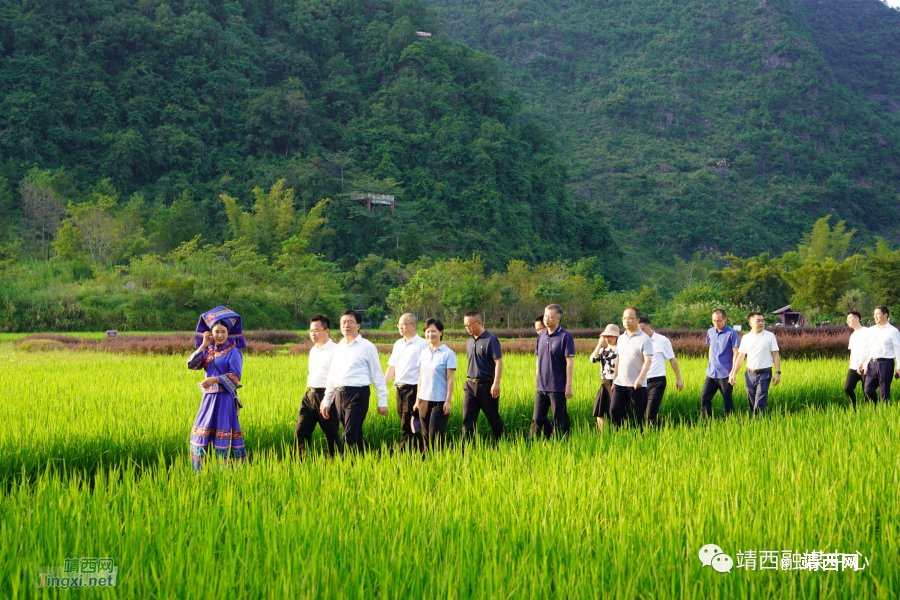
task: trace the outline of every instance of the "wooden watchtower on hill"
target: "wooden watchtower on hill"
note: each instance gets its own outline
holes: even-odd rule
[[[374,211],[374,206],[379,205],[390,206],[392,216],[394,215],[395,203],[395,197],[391,195],[366,193],[366,194],[350,196],[352,200],[366,204],[367,209],[371,212]]]

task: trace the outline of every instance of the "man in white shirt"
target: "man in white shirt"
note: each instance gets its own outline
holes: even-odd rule
[[[852,311],[847,314],[846,323],[853,331],[850,337],[848,347],[850,351],[849,367],[845,382],[844,390],[847,397],[851,402],[855,410],[856,406],[856,396],[855,391],[858,383],[862,382],[863,378],[859,371],[861,364],[861,357],[865,351],[866,337],[868,329],[862,325],[860,312]]]
[[[340,326],[343,338],[334,349],[325,392],[321,406],[323,416],[328,420],[333,402],[337,410],[337,416],[343,426],[343,437],[345,445],[352,451],[364,453],[366,443],[362,433],[362,425],[369,408],[370,384],[375,386],[378,402],[378,413],[383,416],[387,414],[387,390],[376,347],[370,342],[359,335],[361,316],[357,311],[347,310],[340,317]]]
[[[780,352],[775,335],[765,329],[764,315],[759,312],[753,312],[747,317],[751,330],[741,338],[736,360],[729,376],[729,382],[732,387],[746,357],[747,367],[745,374],[746,389],[750,413],[757,417],[765,415],[770,384],[776,386],[780,383]]]
[[[624,310],[622,319],[625,330],[617,341],[618,358],[616,363],[610,411],[611,420],[616,427],[620,427],[627,412],[629,416],[642,430],[647,401],[647,375],[651,367],[654,351],[652,340],[639,327],[640,312],[635,308],[629,307]]]
[[[885,306],[876,306],[874,310],[875,326],[869,328],[864,346],[859,373],[864,376],[864,392],[867,400],[877,403],[879,395],[883,402],[890,400],[890,388],[895,372],[900,376],[900,369],[896,370],[897,360],[900,356],[900,333],[894,326],[889,323],[889,309]]]
[[[334,458],[336,446],[343,455],[343,445],[340,438],[338,417],[333,413],[327,419],[321,412],[320,405],[324,397],[328,375],[332,360],[334,350],[337,346],[330,338],[330,319],[324,315],[311,317],[309,325],[309,335],[314,345],[310,351],[308,367],[307,387],[300,407],[295,433],[295,447],[300,458],[303,458],[311,445],[311,439],[317,423],[326,437],[329,456]]]
[[[414,444],[416,450],[423,452],[425,448],[421,432],[412,432],[412,423],[417,394],[417,386],[419,379],[419,358],[422,352],[430,344],[416,333],[417,319],[415,315],[408,313],[401,316],[398,322],[398,329],[402,337],[395,342],[385,375],[385,382],[388,387],[396,376],[395,383],[398,415],[401,421],[401,436],[399,444],[400,452],[407,448],[407,444]]]
[[[666,361],[669,361],[676,376],[676,387],[678,391],[682,390],[684,385],[679,365],[675,356],[671,342],[668,338],[657,332],[653,331],[650,318],[646,315],[641,315],[639,322],[640,329],[649,336],[653,344],[654,352],[652,363],[647,375],[647,402],[646,417],[649,427],[659,427],[658,413],[667,384],[666,373]]]

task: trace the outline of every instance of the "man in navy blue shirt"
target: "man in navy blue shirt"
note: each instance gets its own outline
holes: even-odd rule
[[[558,438],[568,434],[569,424],[567,409],[567,400],[573,396],[572,384],[575,350],[574,340],[570,333],[559,326],[564,311],[559,305],[551,304],[545,308],[543,320],[546,328],[538,334],[535,352],[537,356],[536,383],[536,392],[531,435],[534,440],[542,434],[548,440],[554,432]],[[547,418],[548,412],[552,412],[552,422]]]
[[[717,308],[712,315],[713,328],[708,329],[706,343],[709,347],[709,362],[701,395],[701,416],[704,421],[712,416],[712,400],[719,390],[722,394],[724,406],[724,415],[726,419],[733,411],[733,386],[728,380],[740,343],[739,335],[735,330],[726,324],[727,319],[725,311]]]

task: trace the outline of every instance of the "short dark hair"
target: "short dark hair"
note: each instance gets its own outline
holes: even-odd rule
[[[639,318],[639,323],[642,324],[646,324],[650,326],[651,322],[650,318],[646,315],[641,315]]]
[[[431,325],[435,326],[441,334],[440,339],[442,340],[443,333],[444,331],[444,327],[442,321],[434,318],[431,318],[426,321],[424,325],[423,332],[428,329]]]
[[[848,315],[853,315],[857,317],[857,318],[861,320],[861,316],[860,312],[856,311],[850,311],[849,310]]]
[[[889,316],[890,314],[889,310],[887,306],[879,305],[874,307],[877,310],[881,310],[881,312],[885,315]]]
[[[713,314],[719,313],[720,314],[722,318],[727,318],[727,315],[725,310],[721,309],[715,309],[713,312]]]
[[[760,316],[764,318],[765,316],[762,312],[756,311],[755,311],[748,314],[748,319],[749,319],[755,316]]]
[[[469,311],[463,316],[466,317],[472,318],[474,319],[483,322],[483,318],[481,314],[477,311]]]
[[[534,320],[535,323],[537,323],[539,322],[543,324],[543,316],[539,316],[541,317],[536,317]]]
[[[623,310],[623,314],[629,310],[633,310],[635,312],[636,318],[638,318],[639,319],[642,315],[641,311],[634,307],[627,307]]]
[[[340,316],[341,319],[344,316],[353,316],[357,324],[361,324],[362,320],[361,314],[357,311],[350,309],[352,310],[347,310],[343,312]]]
[[[545,309],[551,309],[555,311],[557,315],[557,316],[562,317],[563,315],[563,309],[560,305],[556,304],[551,304],[547,306],[546,305]]]
[[[330,330],[330,321],[329,317],[323,314],[322,314],[311,317],[309,321],[310,325],[315,322],[321,323],[322,327],[327,330]]]

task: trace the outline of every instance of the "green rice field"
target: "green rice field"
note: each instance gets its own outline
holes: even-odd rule
[[[686,390],[677,393],[672,375],[661,412],[665,428],[640,434],[629,430],[599,434],[590,412],[601,374],[585,355],[576,358],[574,399],[569,403],[574,432],[568,441],[527,442],[534,392],[534,357],[506,356],[500,408],[509,434],[497,447],[489,443],[487,422],[479,422],[480,442],[463,456],[456,445],[425,460],[392,452],[400,433],[396,411],[382,418],[372,408],[364,430],[375,452],[353,460],[329,462],[321,453],[301,464],[289,454],[296,414],[305,386],[305,356],[246,357],[241,421],[251,461],[240,467],[192,472],[187,451],[188,434],[201,398],[196,385],[202,375],[185,369],[185,357],[56,352],[20,353],[7,341],[0,341],[0,376],[4,413],[0,428],[0,598],[64,597],[183,598],[202,596],[222,598],[900,598],[900,426],[896,404],[850,410],[841,392],[847,364],[840,360],[784,361],[782,385],[772,389],[768,419],[748,420],[742,383],[734,389],[738,418],[722,422],[720,396],[714,403],[719,416],[709,427],[699,424],[699,396],[706,361],[681,358]],[[115,589],[37,587],[41,574],[73,557],[112,557],[119,569]],[[814,570],[747,568],[749,552],[856,554],[860,569]],[[705,544],[715,544],[735,561],[730,573],[702,567],[697,554]],[[458,372],[457,399],[447,432],[456,439],[461,426],[461,376]]]

